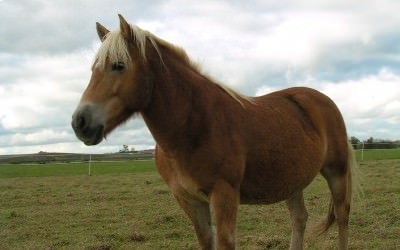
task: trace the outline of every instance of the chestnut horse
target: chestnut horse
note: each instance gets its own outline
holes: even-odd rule
[[[115,128],[136,113],[141,115],[156,141],[156,163],[159,173],[168,185],[179,204],[193,223],[201,249],[235,249],[235,233],[238,204],[267,204],[285,201],[290,212],[292,224],[291,249],[302,249],[306,222],[308,215],[304,204],[303,191],[320,171],[326,180],[331,192],[331,203],[328,215],[321,225],[321,230],[325,232],[335,220],[339,226],[339,249],[348,249],[348,227],[352,185],[351,168],[355,161],[348,141],[344,121],[337,107],[328,97],[313,89],[297,87],[287,89],[257,97],[245,97],[217,83],[203,73],[188,57],[184,50],[169,43],[148,32],[128,23],[120,14],[120,30],[110,31],[97,22],[97,32],[102,42],[92,67],[92,75],[89,83],[72,118],[72,126],[78,138],[88,145],[97,145]],[[216,240],[213,235],[211,213],[216,227]]]

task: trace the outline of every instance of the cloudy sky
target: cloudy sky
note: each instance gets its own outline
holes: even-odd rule
[[[91,63],[99,45],[95,27],[96,20],[112,30],[118,27],[117,13],[123,14],[128,21],[132,22],[166,40],[183,47],[193,59],[201,64],[205,71],[221,82],[247,95],[259,95],[291,86],[307,86],[315,88],[330,96],[342,110],[350,135],[363,139],[370,137],[385,139],[400,139],[400,1],[395,0],[355,1],[342,0],[278,1],[245,1],[235,0],[213,1],[156,0],[152,1],[130,0],[107,1],[103,0],[0,0],[0,154],[47,152],[116,152],[125,144],[141,149],[154,147],[154,142],[142,121],[136,118],[112,133],[108,139],[97,146],[87,147],[77,140],[70,126],[71,116],[89,79]]]

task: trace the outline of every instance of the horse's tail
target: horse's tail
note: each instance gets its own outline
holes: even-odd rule
[[[350,205],[352,201],[353,192],[358,193],[361,189],[358,180],[358,166],[352,146],[350,142],[348,142],[348,153],[346,173],[347,187],[345,198],[345,204],[348,204],[350,210]],[[331,196],[327,217],[319,223],[313,227],[313,233],[320,235],[327,231],[332,225],[336,219],[334,209],[334,204]]]

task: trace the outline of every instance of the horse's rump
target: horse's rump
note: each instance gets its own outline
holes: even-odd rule
[[[325,165],[340,161],[340,159],[331,159],[331,152],[346,151],[341,155],[334,154],[345,162],[347,158],[347,138],[344,123],[339,111],[336,106],[328,97],[313,89],[296,87],[271,93],[254,99],[254,105],[245,106],[249,113],[244,120],[246,126],[247,146],[246,167],[242,184],[241,183],[242,202],[249,203],[271,203],[285,199],[294,192],[305,188]]]

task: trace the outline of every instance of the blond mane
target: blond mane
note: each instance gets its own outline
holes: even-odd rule
[[[132,63],[132,58],[131,58],[123,36],[119,30],[117,30],[108,32],[106,35],[95,57],[95,61],[98,66],[104,67],[108,58],[112,63],[121,62],[128,66]],[[139,49],[139,53],[144,60],[145,58],[145,54],[146,38],[152,39],[148,32],[142,30],[138,27],[134,25],[130,25],[131,29],[131,33],[134,41],[136,41],[137,48]]]
[[[230,96],[237,101],[243,106],[243,100],[253,103],[253,101],[251,97],[244,96],[240,94],[228,87],[218,83],[208,75],[203,73],[199,65],[191,61],[187,54],[183,49],[157,37],[151,33],[142,29],[135,25],[130,24],[132,38],[136,43],[141,60],[146,61],[146,42],[149,41],[157,52],[163,64],[162,55],[159,48],[159,44],[164,46],[172,51],[191,67],[210,80],[210,81],[218,86]],[[112,63],[123,62],[128,68],[132,63],[132,59],[130,55],[125,40],[119,29],[114,31],[110,31],[105,37],[94,59],[96,66],[105,67],[107,59]]]

